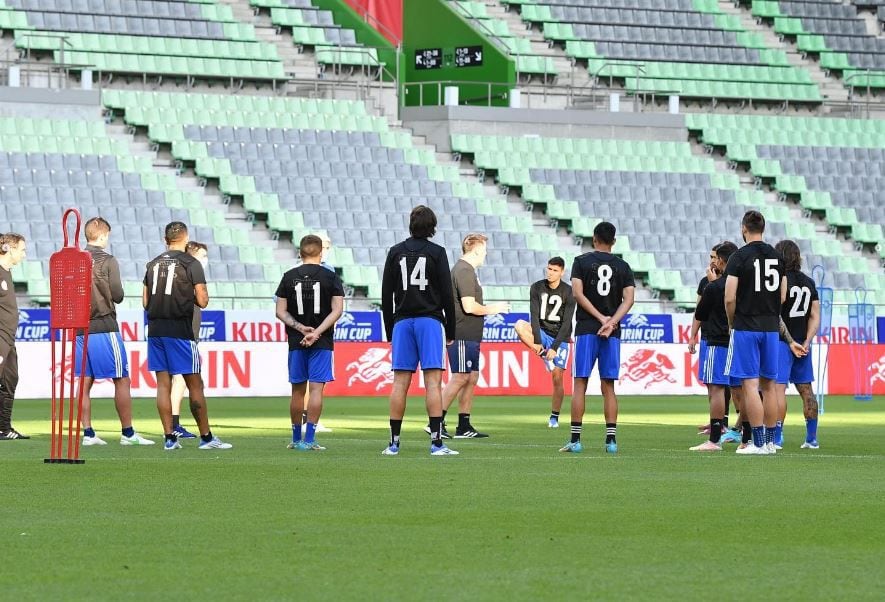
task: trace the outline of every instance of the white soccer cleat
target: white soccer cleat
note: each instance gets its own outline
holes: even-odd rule
[[[690,451],[709,451],[711,452],[722,451],[722,447],[719,445],[708,440],[700,444],[689,448]]]
[[[156,443],[152,440],[146,439],[136,432],[132,437],[127,437],[121,434],[120,445],[125,446],[134,446],[153,445]]]
[[[198,448],[202,450],[215,449],[220,449],[224,450],[233,448],[232,444],[226,443],[222,441],[217,437],[213,437],[209,442],[201,441]]]
[[[316,432],[319,433],[331,433],[332,429],[319,422],[318,422],[316,426]]]
[[[92,437],[84,436],[82,442],[82,446],[102,446],[107,445],[107,442],[102,439],[96,435]]]
[[[430,455],[436,456],[459,455],[459,452],[451,449],[444,445],[438,447],[433,445],[431,445]]]
[[[768,455],[774,455],[777,453],[777,449],[778,449],[773,442],[770,442],[765,444],[765,449]]]
[[[761,447],[757,447],[753,444],[749,444],[745,447],[739,447],[735,453],[741,455],[768,455],[768,451],[766,450],[765,446]]]
[[[800,447],[800,449],[819,449],[819,443],[815,440],[810,442],[808,441],[804,442]]]

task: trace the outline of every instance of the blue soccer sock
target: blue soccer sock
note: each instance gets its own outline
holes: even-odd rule
[[[133,437],[135,433],[134,427],[130,426],[129,427],[123,428],[122,431],[122,435],[129,438]]]
[[[89,437],[91,438],[96,436],[94,429],[91,427],[87,427],[86,429],[85,427],[83,433],[84,437]]]
[[[315,443],[315,438],[316,424],[309,422],[306,424],[305,441],[307,443]]]
[[[763,447],[765,442],[765,426],[759,426],[757,427],[752,427],[752,435],[753,445],[757,447]]]
[[[806,442],[811,442],[816,440],[817,436],[817,432],[818,418],[812,419],[806,419]]]
[[[300,424],[292,424],[292,442],[295,443],[299,442],[301,439],[301,433],[302,429]]]
[[[783,421],[777,421],[774,431],[774,441],[777,445],[781,445],[783,440]]]

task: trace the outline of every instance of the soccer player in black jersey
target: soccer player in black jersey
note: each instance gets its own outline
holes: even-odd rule
[[[546,278],[535,282],[530,289],[530,323],[523,320],[516,321],[514,328],[522,343],[542,358],[552,377],[553,391],[548,428],[557,428],[564,395],[563,376],[569,360],[569,344],[572,334],[575,309],[575,302],[571,286],[562,280],[566,262],[560,257],[553,257],[548,262],[546,269]]]
[[[105,441],[99,438],[92,427],[91,414],[91,387],[96,379],[111,379],[114,384],[114,403],[122,428],[120,444],[125,446],[142,445],[153,445],[154,441],[141,437],[132,426],[132,411],[128,359],[116,316],[116,304],[123,301],[124,292],[117,260],[106,251],[111,231],[111,225],[99,216],[87,221],[84,228],[87,244],[86,249],[92,256],[92,285],[89,333],[86,364],[83,368],[83,446],[107,445]],[[80,376],[84,336],[79,332],[76,338],[75,375]]]
[[[323,242],[317,235],[306,235],[301,239],[298,251],[303,264],[285,273],[276,292],[276,316],[286,325],[289,348],[289,380],[291,384],[290,415],[292,423],[292,441],[288,448],[309,451],[325,450],[315,440],[316,429],[322,410],[324,386],[334,380],[333,368],[334,328],[344,309],[344,295],[343,284],[335,272],[321,265]],[[305,393],[309,394],[308,416],[303,442],[301,422]]]
[[[185,251],[189,240],[187,227],[184,223],[175,221],[165,227],[166,251],[148,263],[143,283],[143,307],[147,310],[148,326],[148,368],[157,374],[157,405],[165,436],[164,450],[170,451],[182,448],[172,427],[171,387],[172,375],[182,374],[189,391],[190,408],[199,429],[201,441],[198,449],[231,449],[231,445],[215,437],[210,430],[202,379],[200,374],[201,360],[197,349],[193,327],[194,305],[205,309],[209,300],[203,267],[198,260]]]
[[[783,445],[782,427],[786,414],[786,390],[788,382],[794,384],[802,400],[806,425],[806,438],[801,449],[818,449],[817,433],[818,405],[812,390],[814,375],[810,347],[820,325],[820,303],[814,280],[801,271],[802,258],[798,245],[790,239],[777,243],[775,249],[784,257],[787,287],[786,301],[782,308],[781,317],[789,333],[803,348],[805,355],[797,356],[784,341],[779,342],[778,358],[779,364],[777,379],[778,407],[778,420],[775,431],[775,447],[779,450]]]
[[[19,379],[17,353],[15,345],[15,338],[19,320],[18,306],[11,269],[26,259],[26,244],[25,237],[16,233],[0,234],[0,440],[31,439],[13,428],[11,420],[16,390]]]
[[[458,453],[445,445],[441,439],[442,417],[441,377],[445,366],[445,346],[453,342],[455,335],[455,309],[450,269],[445,249],[429,240],[436,233],[437,219],[430,207],[419,205],[411,210],[409,226],[410,237],[390,249],[385,263],[382,280],[382,311],[386,335],[391,344],[392,365],[394,380],[390,398],[390,442],[381,454],[393,457],[399,453],[401,427],[406,405],[406,398],[415,370],[420,366],[423,372],[431,440],[430,453],[435,456],[454,455]]]
[[[172,379],[171,397],[172,409],[173,428],[179,439],[193,439],[197,437],[180,424],[180,407],[187,388],[182,375],[174,375]],[[198,260],[205,271],[208,266],[208,245],[195,241],[189,241],[186,248],[186,252]],[[199,344],[202,319],[202,309],[198,306],[194,306],[193,324],[194,340]]]
[[[634,304],[635,284],[632,269],[624,260],[611,254],[616,232],[615,226],[608,222],[600,222],[593,230],[593,251],[575,258],[571,273],[573,294],[577,305],[575,335],[574,387],[571,409],[571,440],[559,450],[578,454],[583,449],[580,441],[587,385],[594,365],[598,362],[606,426],[605,450],[609,453],[618,453],[616,435],[618,404],[615,392],[615,381],[619,378],[620,358],[620,322]]]
[[[725,411],[725,392],[732,386],[740,387],[740,382],[732,379],[724,373],[729,341],[729,329],[724,303],[725,279],[716,276],[716,272],[722,273],[731,255],[738,250],[734,243],[727,241],[714,246],[716,258],[712,265],[717,269],[711,276],[713,277],[704,288],[696,309],[692,328],[689,351],[696,353],[698,325],[702,324],[706,333],[706,344],[703,348],[703,355],[699,361],[700,369],[703,376],[702,381],[706,384],[710,406],[709,440],[699,445],[692,447],[690,451],[721,451],[722,428]]]
[[[778,371],[779,318],[786,293],[786,281],[782,256],[771,246],[762,240],[765,227],[765,219],[759,211],[752,210],[745,213],[741,224],[742,236],[747,244],[732,255],[726,267],[725,303],[729,326],[732,330],[726,366],[726,374],[742,381],[742,418],[749,422],[752,430],[752,445],[738,448],[737,453],[748,455],[763,455],[774,453],[773,439],[777,410],[775,379]]]

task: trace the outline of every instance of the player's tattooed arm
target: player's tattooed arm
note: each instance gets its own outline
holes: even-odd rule
[[[779,336],[789,347],[794,356],[801,357],[807,354],[807,352],[802,344],[798,342],[796,342],[788,330],[782,318],[779,318]]]
[[[276,305],[276,317],[288,327],[297,331],[304,335],[309,334],[313,329],[305,326],[297,321],[288,311],[287,300],[284,298],[278,298]]]

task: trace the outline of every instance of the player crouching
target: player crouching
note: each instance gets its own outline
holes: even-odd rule
[[[299,250],[303,264],[285,273],[276,292],[276,315],[286,326],[289,349],[288,363],[291,388],[290,412],[292,427],[292,440],[288,448],[306,451],[320,451],[325,449],[316,442],[315,435],[322,410],[324,386],[334,380],[333,369],[334,325],[343,313],[344,301],[343,285],[336,273],[321,265],[323,242],[317,235],[308,235],[301,238]],[[302,408],[309,384],[309,394],[307,424],[302,441]]]

